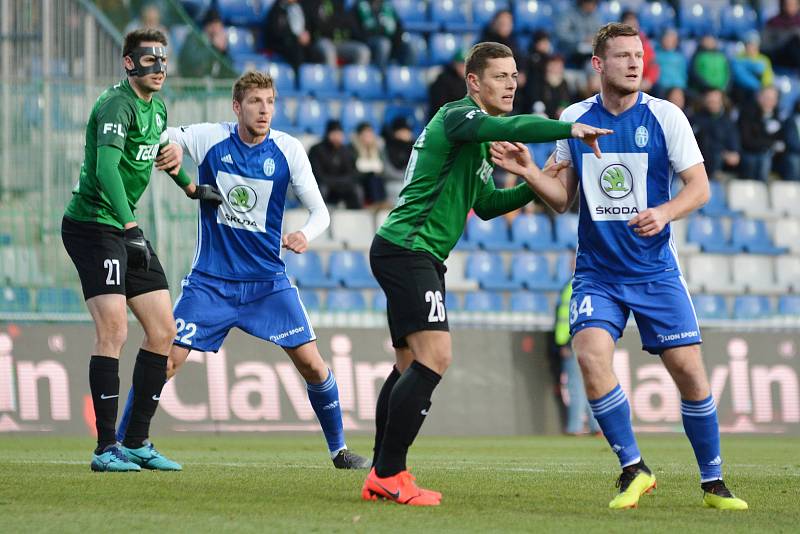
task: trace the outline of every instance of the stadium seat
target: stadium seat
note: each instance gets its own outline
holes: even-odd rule
[[[604,1],[599,3],[597,11],[601,20],[602,24],[613,22],[619,22],[624,9],[621,3],[616,0],[612,0],[610,1]]]
[[[486,250],[504,250],[515,248],[516,245],[510,241],[508,227],[504,218],[498,217],[487,220],[483,220],[479,217],[473,216],[467,220],[467,233],[470,241],[480,247]]]
[[[800,217],[778,219],[775,223],[774,232],[774,241],[776,246],[789,248],[793,253],[800,253]]]
[[[181,24],[177,24],[170,27],[169,44],[169,52],[173,57],[177,57],[186,39],[191,32],[191,28],[189,25]],[[173,68],[171,64],[169,68]]]
[[[304,306],[308,310],[319,311],[321,306],[320,298],[318,292],[310,290],[303,290],[300,294],[301,300]]]
[[[415,136],[420,134],[427,121],[427,114],[425,106],[405,104],[401,103],[388,103],[384,109],[383,118],[383,123],[384,127],[390,126],[393,120],[398,117],[404,117],[410,125]]]
[[[424,35],[418,33],[404,32],[402,39],[413,49],[416,60],[416,65],[421,66],[426,66],[431,64],[428,49],[429,51],[428,43]]]
[[[787,292],[793,292],[800,293],[800,257],[785,255],[775,258],[775,267],[776,281],[778,286]]]
[[[794,108],[796,103],[800,97],[800,78],[796,72],[789,74],[782,74],[776,75],[773,85],[779,90],[779,94],[778,113],[779,117],[787,117],[792,114]]]
[[[492,291],[472,291],[465,294],[464,311],[473,312],[498,312],[503,311],[503,299],[500,294]]]
[[[360,312],[366,310],[366,305],[364,297],[361,292],[347,289],[333,289],[328,291],[326,299],[326,309],[330,312]]]
[[[281,131],[294,132],[294,121],[292,115],[290,115],[290,110],[296,110],[296,105],[292,106],[287,105],[291,97],[285,98],[281,97],[281,104],[276,106],[275,106],[273,115],[270,123],[270,127]]]
[[[371,304],[372,306],[372,310],[376,311],[385,312],[387,309],[387,300],[385,294],[382,290],[378,289],[373,292]]]
[[[509,307],[510,311],[543,314],[549,314],[553,313],[546,295],[538,292],[524,291],[517,291],[511,294]]]
[[[787,252],[786,248],[774,246],[768,232],[765,224],[763,220],[740,217],[733,221],[731,233],[731,244],[735,247],[741,247],[744,251],[755,254],[759,254],[778,255]]]
[[[502,258],[499,254],[482,251],[478,251],[469,255],[467,259],[465,272],[468,279],[475,280],[481,288],[492,290],[512,290],[521,288],[519,283],[510,279],[507,274]]]
[[[721,295],[697,294],[692,297],[692,300],[697,318],[701,320],[717,320],[730,318],[725,297]]]
[[[480,28],[476,24],[472,22],[472,6],[471,1],[465,0],[430,0],[431,20],[441,23],[445,31],[450,32],[461,32],[474,31]]]
[[[386,96],[399,99],[410,102],[426,102],[428,95],[428,83],[426,79],[426,72],[424,68],[389,65],[386,70]]]
[[[344,287],[356,289],[374,289],[379,287],[371,273],[365,257],[363,253],[354,251],[335,251],[331,253],[329,260],[329,275],[332,280],[343,283]]]
[[[728,207],[727,195],[725,187],[721,182],[714,180],[709,180],[710,192],[710,197],[708,202],[699,210],[702,214],[713,217],[730,216],[737,214]]]
[[[364,210],[333,210],[331,214],[331,231],[333,239],[341,243],[349,249],[367,250],[370,246],[375,234],[375,230],[373,216],[371,212]]]
[[[742,251],[742,245],[733,246],[730,241],[727,233],[723,224],[722,219],[715,217],[708,217],[701,215],[695,215],[689,219],[687,230],[687,241],[698,245],[702,251],[715,254],[734,254]]]
[[[196,22],[200,22],[206,15],[214,0],[180,0],[181,5],[188,15]]]
[[[71,288],[61,288],[47,287],[36,290],[36,301],[35,308],[37,312],[46,313],[80,313],[86,311],[83,298],[78,292]]]
[[[450,62],[457,51],[461,48],[459,40],[452,33],[435,33],[430,36],[429,55],[429,60],[432,65],[444,65]]]
[[[575,266],[574,262],[575,254],[572,252],[558,254],[556,258],[553,278],[555,279],[558,284],[558,291],[565,285],[567,281],[573,277]]]
[[[732,258],[732,273],[734,284],[739,287],[743,288],[750,293],[773,294],[781,293],[782,289],[777,283],[774,270],[773,258],[766,256],[744,255],[737,255]]]
[[[334,280],[326,276],[320,256],[314,251],[307,251],[301,254],[297,254],[290,252],[286,252],[283,259],[286,266],[286,272],[289,277],[295,280],[296,285],[302,288],[334,288],[340,285],[339,280]]]
[[[447,312],[448,313],[456,311],[461,311],[462,308],[461,303],[461,299],[459,295],[451,291],[447,291],[445,295],[445,304]]]
[[[638,12],[638,16],[640,28],[644,33],[651,37],[659,37],[667,27],[675,27],[675,11],[667,2],[655,1],[653,2],[646,2],[642,4]]]
[[[350,95],[360,98],[373,100],[383,98],[385,95],[383,84],[383,76],[381,72],[377,67],[362,65],[348,65],[342,68],[343,90]]]
[[[553,13],[553,8],[549,2],[536,0],[517,0],[514,4],[513,12],[515,25],[516,29],[526,32],[533,32],[540,29],[545,29],[550,31],[554,24]]]
[[[755,180],[731,180],[728,185],[728,204],[731,209],[743,212],[749,216],[757,217],[770,216],[769,200],[769,194],[765,183]]]
[[[518,285],[526,288],[530,290],[553,291],[560,289],[560,285],[553,277],[548,260],[544,255],[527,252],[513,254],[511,265],[511,279]]]
[[[551,250],[559,248],[554,241],[552,223],[549,217],[543,214],[523,214],[518,216],[513,220],[511,228],[511,240],[516,246],[525,248],[536,251]]]
[[[679,31],[685,37],[692,37],[699,38],[705,35],[718,35],[718,21],[719,17],[718,8],[710,2],[694,0],[681,1],[679,17]]]
[[[369,123],[378,135],[380,132],[380,125],[377,120],[373,104],[369,102],[364,102],[360,100],[349,100],[342,106],[340,119],[344,132],[349,135],[354,132],[358,125],[363,122]]]
[[[11,313],[20,313],[33,311],[31,307],[31,297],[29,289],[25,287],[3,287],[0,291],[0,312]]]
[[[690,257],[688,263],[688,281],[690,288],[694,291],[701,291],[713,293],[723,293],[727,294],[739,291],[741,289],[734,286],[731,279],[729,260],[727,256],[722,255],[700,254],[695,254]]]
[[[541,168],[544,167],[549,157],[556,150],[556,143],[552,142],[545,143],[536,143],[528,145],[535,164]]]
[[[466,232],[462,234],[462,235],[457,242],[453,250],[464,251],[472,251],[478,249],[477,245],[468,239]]]
[[[800,217],[800,182],[784,181],[775,181],[769,186],[770,202],[773,212],[785,215]]]
[[[509,9],[509,3],[505,0],[473,0],[472,9],[472,20],[477,28],[482,28],[488,24],[493,18],[497,11]]]
[[[317,100],[308,99],[303,102],[301,112],[297,112],[296,125],[299,130],[322,137],[324,135],[326,124],[329,119],[329,111],[328,106],[323,104]]]
[[[268,70],[270,62],[265,56],[258,53],[243,53],[233,56],[233,64],[236,71],[240,73],[251,70],[264,72]]]
[[[555,241],[557,246],[561,248],[568,248],[575,249],[577,245],[578,231],[578,214],[567,213],[557,216],[555,220]]]
[[[255,26],[264,22],[268,13],[265,4],[260,1],[246,0],[216,0],[216,8],[219,15],[225,24],[237,26]]]
[[[339,88],[339,82],[337,70],[327,65],[319,64],[302,64],[299,68],[299,87],[300,92],[320,98],[341,98],[343,95]]]
[[[421,32],[425,33],[435,31],[439,25],[428,18],[427,6],[427,2],[418,0],[392,0],[392,4],[398,17],[401,21],[404,29],[410,32]]]
[[[800,295],[783,295],[779,298],[778,305],[778,314],[785,316],[800,317]]]
[[[298,94],[295,72],[291,65],[284,63],[272,61],[268,65],[266,70],[272,77],[278,92],[278,96],[282,98]]]
[[[758,22],[757,15],[754,9],[748,5],[737,3],[736,4],[724,5],[720,12],[720,37],[726,39],[730,39],[738,41],[742,41],[748,32],[758,29]]]
[[[255,39],[253,34],[250,30],[233,26],[228,28],[227,27],[228,49],[228,53],[233,57],[246,54],[252,54],[256,53],[255,44]]]
[[[735,298],[733,315],[734,319],[747,320],[770,318],[773,315],[772,308],[768,297],[760,295],[740,295]]]
[[[445,262],[447,269],[445,276],[446,286],[447,290],[460,291],[477,290],[479,286],[477,281],[466,278],[466,271],[467,253],[459,251],[452,251]]]
[[[21,286],[40,285],[52,283],[44,273],[37,250],[33,247],[20,245],[18,246],[8,246],[0,248],[0,265],[2,265],[2,271],[0,271],[0,284],[17,285]]]

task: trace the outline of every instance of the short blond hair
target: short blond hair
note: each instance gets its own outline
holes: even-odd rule
[[[274,95],[277,98],[277,90],[274,85],[274,79],[268,74],[256,71],[247,71],[237,79],[233,86],[233,99],[241,104],[246,92],[251,89],[273,89]]]
[[[608,45],[608,41],[617,37],[639,36],[639,32],[633,26],[626,24],[616,22],[609,23],[600,28],[596,34],[593,41],[593,55],[604,58]]]

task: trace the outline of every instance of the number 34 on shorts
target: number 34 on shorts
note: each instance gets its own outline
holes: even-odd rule
[[[591,295],[584,295],[571,299],[570,305],[570,311],[569,320],[571,326],[578,322],[579,316],[582,320],[586,320],[592,317],[594,310],[592,303]]]

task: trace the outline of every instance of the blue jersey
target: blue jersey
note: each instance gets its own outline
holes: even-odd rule
[[[206,123],[167,129],[170,140],[179,143],[198,165],[200,184],[212,184],[217,186],[226,200],[218,207],[201,203],[199,219],[197,247],[192,270],[225,279],[254,281],[275,279],[285,275],[285,266],[280,256],[283,214],[287,189],[291,183],[297,195],[318,188],[306,153],[299,140],[283,132],[270,129],[268,137],[261,143],[251,146],[240,140],[235,123]]]
[[[556,160],[569,160],[579,178],[580,202],[577,255],[575,277],[615,283],[639,283],[674,277],[681,274],[669,224],[655,237],[639,237],[626,222],[646,209],[658,206],[670,200],[670,185],[674,175],[704,161],[687,118],[679,108],[671,103],[640,92],[636,105],[617,116],[613,115],[603,107],[601,96],[597,95],[568,107],[562,114],[561,119],[614,130],[613,134],[600,138],[599,142],[603,155],[601,159],[596,158],[589,147],[576,139],[557,141]]]

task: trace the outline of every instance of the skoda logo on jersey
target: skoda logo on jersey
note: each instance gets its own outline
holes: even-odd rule
[[[265,175],[269,177],[273,175],[276,167],[275,162],[273,158],[267,158],[263,164],[263,171]]]
[[[624,198],[631,193],[633,186],[633,179],[632,174],[626,166],[619,164],[614,164],[605,168],[600,176],[600,186],[603,192],[610,198],[616,200]]]
[[[229,190],[228,195],[228,200],[232,209],[241,213],[245,213],[251,210],[255,205],[257,201],[257,195],[255,191],[252,187],[245,185],[238,185]]]
[[[639,126],[635,132],[634,140],[637,147],[642,148],[646,146],[648,142],[649,138],[649,132],[645,126]]]
[[[157,114],[155,118],[157,128],[159,132],[160,133],[163,128],[163,121],[160,115]]]

